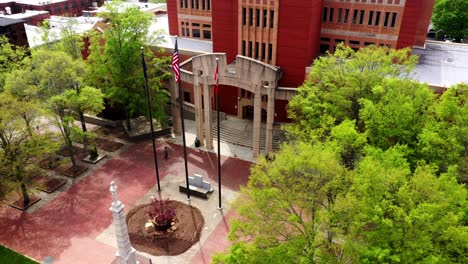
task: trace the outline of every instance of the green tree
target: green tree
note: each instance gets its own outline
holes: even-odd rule
[[[286,128],[291,138],[322,140],[328,136],[332,125],[336,125],[347,119],[356,121],[358,131],[362,131],[362,124],[359,113],[361,108],[360,99],[373,97],[372,89],[386,78],[391,77],[406,78],[416,65],[417,57],[409,55],[409,49],[396,50],[383,47],[369,46],[356,52],[340,43],[333,55],[329,54],[315,60],[310,74],[304,84],[298,88],[298,94],[288,104],[288,115],[295,122]]]
[[[26,185],[29,176],[36,168],[35,166],[36,158],[48,153],[52,152],[56,149],[56,145],[50,140],[50,135],[46,134],[41,134],[33,128],[39,123],[34,122],[26,123],[23,117],[26,114],[36,110],[24,104],[9,94],[4,92],[0,94],[0,174],[10,183],[15,187],[19,187],[22,193],[24,206],[28,205],[30,200]]]
[[[440,30],[447,35],[453,38],[458,42],[466,36],[468,36],[468,1],[464,0],[437,0],[433,12],[432,21],[436,30]]]
[[[131,130],[130,123],[130,118],[147,112],[144,89],[144,82],[141,64],[141,47],[156,44],[156,39],[149,35],[149,28],[152,19],[151,15],[143,12],[136,7],[130,6],[120,10],[118,3],[106,4],[106,10],[99,15],[108,20],[110,26],[102,35],[94,35],[91,40],[90,55],[88,59],[90,68],[87,82],[92,86],[102,89],[110,100],[111,105],[125,109],[125,116],[127,129]],[[152,58],[149,64],[150,71],[156,72],[150,68],[163,66],[156,71],[164,73],[160,75],[148,74],[152,78],[150,87],[153,94],[152,98],[156,100],[153,104],[156,113],[154,116],[160,120],[164,120],[164,112],[165,104],[161,104],[161,101],[167,101],[167,93],[162,90],[160,79],[169,75],[165,73],[168,64],[162,64],[157,61],[168,61],[155,58],[151,51],[147,50],[145,58]]]
[[[21,69],[24,65],[24,60],[28,55],[28,49],[23,47],[17,46],[10,43],[8,39],[5,35],[0,35],[0,91],[2,91],[5,83],[5,79],[7,74],[12,71],[16,69]]]
[[[241,189],[241,196],[235,204],[235,208],[240,215],[240,219],[233,222],[230,237],[235,243],[228,254],[217,256],[215,263],[306,263],[329,254],[338,256],[342,249],[334,243],[335,235],[331,229],[327,214],[333,207],[336,197],[347,185],[347,172],[340,163],[338,155],[333,147],[317,145],[313,146],[303,143],[294,146],[286,145],[276,154],[273,162],[269,162],[262,158],[257,165],[252,168],[250,179],[247,187]]]
[[[342,230],[346,253],[353,262],[368,263],[386,263],[393,262],[416,263],[466,263],[468,259],[466,255],[468,248],[468,228],[464,222],[465,212],[468,205],[468,193],[465,187],[457,183],[455,176],[452,172],[436,176],[433,168],[429,166],[420,166],[412,173],[401,149],[397,147],[384,151],[373,148],[367,148],[367,155],[359,164],[352,179],[352,186],[347,193],[338,197],[333,215]]]

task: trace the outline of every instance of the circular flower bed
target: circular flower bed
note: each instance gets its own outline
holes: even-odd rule
[[[156,256],[168,255],[172,256],[181,254],[187,250],[200,239],[201,231],[204,224],[204,220],[200,210],[192,206],[173,200],[167,200],[166,205],[175,211],[175,216],[171,223],[166,227],[145,228],[151,218],[148,213],[152,210],[152,204],[146,204],[135,207],[126,216],[129,235],[132,246],[136,249]]]

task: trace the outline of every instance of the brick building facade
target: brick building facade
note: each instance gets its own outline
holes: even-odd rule
[[[327,51],[333,52],[337,44],[343,42],[355,49],[372,44],[400,48],[418,46],[423,47],[435,0],[265,0],[225,0],[221,1],[203,0],[167,0],[170,34],[193,39],[212,41],[213,52],[225,53],[228,64],[235,61],[237,54],[279,67],[282,73],[277,90],[284,88],[295,88],[302,84],[306,76],[306,70],[319,55]],[[221,99],[221,111],[247,119],[253,108],[253,93],[241,88],[230,87],[224,90]],[[275,96],[275,122],[288,121],[286,112],[287,99]],[[192,87],[187,87],[187,91],[194,92]],[[232,107],[236,99],[238,103]]]

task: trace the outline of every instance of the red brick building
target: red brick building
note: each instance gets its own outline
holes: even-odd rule
[[[297,87],[302,84],[306,76],[306,70],[319,55],[327,51],[333,52],[336,45],[342,42],[356,49],[369,44],[382,45],[397,48],[423,46],[435,0],[225,0],[221,1],[201,0],[168,0],[169,34],[189,38],[212,41],[214,52],[226,53],[228,63],[232,62],[239,54],[266,63],[277,66],[281,69],[282,77],[278,84],[278,88]],[[237,89],[227,89],[221,101],[243,100],[251,98],[251,94],[238,87]],[[275,99],[275,122],[286,121],[286,110],[287,100]],[[245,117],[234,109],[220,109],[226,113]],[[242,107],[248,107],[251,102],[243,101]]]

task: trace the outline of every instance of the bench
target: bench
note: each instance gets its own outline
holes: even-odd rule
[[[189,176],[189,186],[190,194],[196,196],[207,199],[208,198],[208,194],[213,192],[213,190],[210,182],[203,180],[203,176],[196,174],[192,175],[194,176]],[[179,191],[182,192],[186,193],[188,192],[187,188],[186,183],[181,183],[179,186]]]

